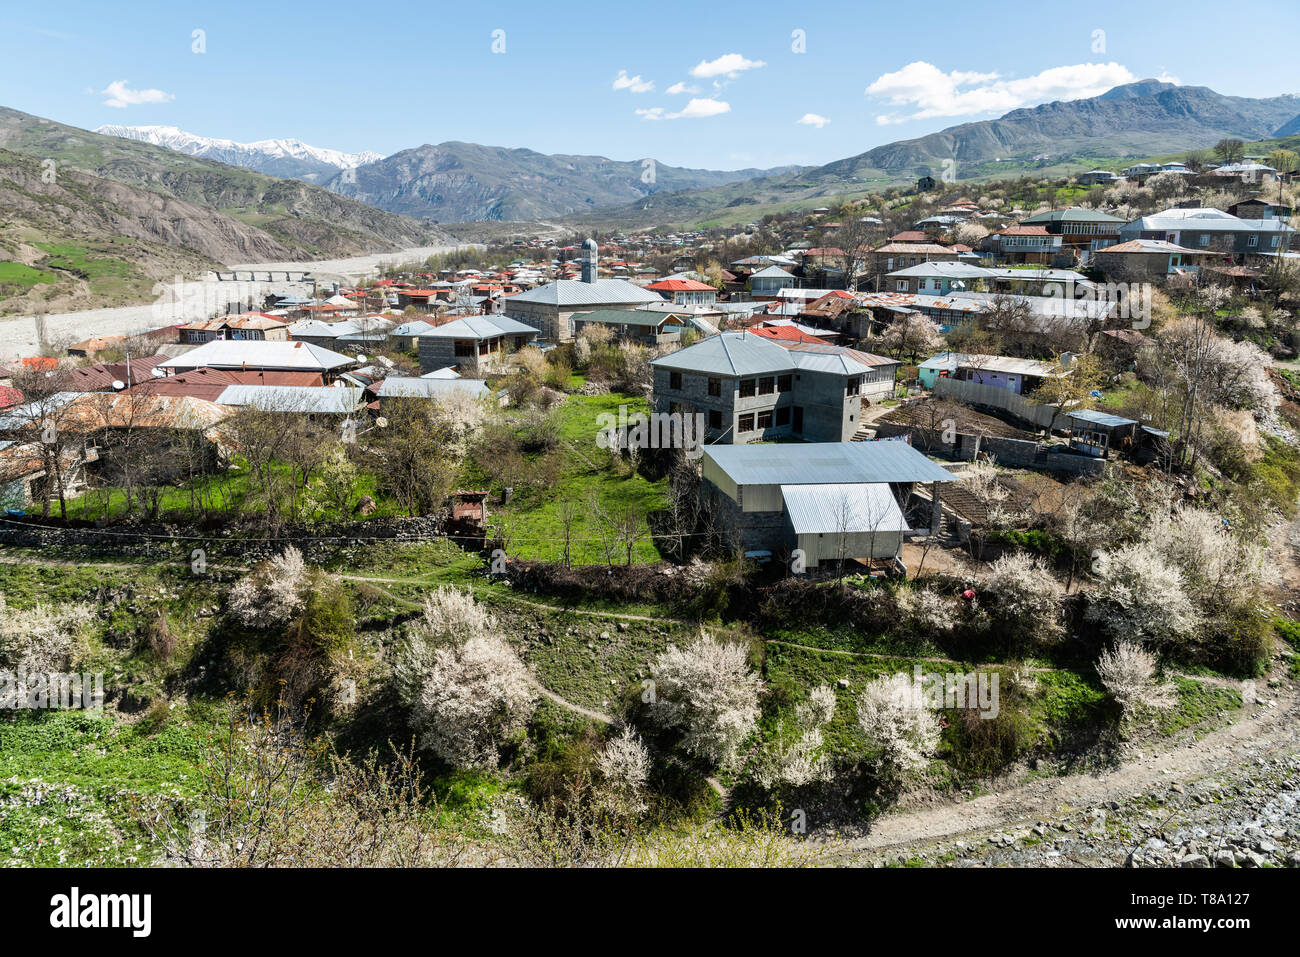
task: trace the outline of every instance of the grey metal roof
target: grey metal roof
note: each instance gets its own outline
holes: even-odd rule
[[[503,303],[507,314],[514,303],[530,303],[561,306],[588,306],[661,301],[662,297],[624,279],[602,279],[589,283],[579,280],[560,279],[505,299]]]
[[[890,442],[800,443],[768,445],[712,445],[705,448],[704,455],[713,462],[738,485],[799,485],[926,482],[956,482],[957,477],[932,461],[905,442]]]
[[[747,375],[793,371],[794,363],[789,352],[770,339],[742,332],[723,332],[664,357],[653,360],[651,365],[664,368],[724,375]]]
[[[910,530],[895,498],[887,484],[818,484],[800,485],[782,484],[781,489],[786,511],[796,534],[903,532]]]
[[[1130,419],[1096,410],[1081,410],[1068,413],[1068,418],[1092,423],[1108,427],[1117,427],[1138,424],[1136,420]]]
[[[430,329],[417,335],[421,337],[473,339],[487,339],[509,334],[538,334],[538,329],[504,316],[468,316]]]
[[[753,273],[750,278],[755,279],[773,278],[792,279],[796,278],[792,274],[778,266],[773,265]]]
[[[216,400],[218,405],[253,407],[265,411],[347,415],[359,406],[362,390],[357,388],[254,385],[236,385],[227,386]]]
[[[489,390],[484,380],[457,378],[389,377],[383,381],[376,393],[380,398],[433,398],[451,393],[462,392],[477,398],[487,395]]]

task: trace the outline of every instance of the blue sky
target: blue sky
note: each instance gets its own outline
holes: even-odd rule
[[[5,57],[0,58],[0,104],[77,126],[162,124],[241,141],[293,136],[315,146],[383,152],[451,140],[634,160],[648,156],[676,165],[716,168],[826,163],[886,143],[1051,100],[1094,94],[1124,80],[1160,76],[1242,97],[1300,93],[1300,59],[1286,53],[1287,38],[1300,34],[1300,2],[1256,0],[1235,20],[1221,2],[1154,5],[1129,2],[832,2],[722,4],[652,0],[599,4],[528,2],[481,3],[227,2],[181,9],[165,2],[17,4],[7,0]],[[205,52],[193,53],[195,30],[201,30]]]

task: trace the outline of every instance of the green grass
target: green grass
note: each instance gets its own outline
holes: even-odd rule
[[[19,263],[6,261],[0,263],[0,296],[21,294],[37,284],[50,284],[58,282],[58,277],[51,272]]]
[[[603,509],[612,514],[630,507],[641,516],[644,535],[636,544],[632,557],[634,564],[660,561],[659,551],[649,536],[645,516],[667,506],[667,481],[650,481],[638,472],[615,466],[606,450],[597,446],[598,416],[605,413],[618,415],[620,405],[627,406],[629,415],[650,410],[643,398],[617,394],[591,396],[572,395],[558,407],[561,466],[560,477],[553,487],[521,491],[509,505],[496,510],[491,520],[504,522],[509,531],[508,551],[513,559],[560,560],[563,529],[559,505],[566,500],[575,502],[581,509],[573,531],[572,561],[576,564],[599,564],[605,561],[598,523],[586,506],[589,496],[596,495]],[[622,564],[626,556],[619,554],[614,562]]]

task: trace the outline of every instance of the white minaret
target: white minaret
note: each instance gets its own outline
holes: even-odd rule
[[[597,278],[598,246],[594,238],[588,238],[583,242],[582,247],[581,281],[585,283],[595,283]]]

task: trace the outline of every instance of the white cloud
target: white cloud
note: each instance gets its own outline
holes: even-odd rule
[[[689,72],[693,77],[706,79],[724,75],[733,79],[742,72],[752,69],[760,68],[766,65],[764,61],[749,60],[737,53],[729,53],[710,61],[702,61]]]
[[[626,89],[633,93],[642,93],[654,91],[654,82],[642,79],[640,75],[629,77],[626,70],[620,70],[617,77],[613,80],[612,88],[617,91]]]
[[[913,112],[877,116],[877,124],[885,125],[926,118],[962,116],[991,112],[1006,112],[1025,105],[1057,100],[1070,100],[1097,96],[1114,87],[1137,79],[1128,69],[1117,63],[1090,63],[1053,67],[1029,77],[1006,79],[999,74],[955,71],[946,73],[928,62],[916,61],[895,72],[883,75],[866,88],[866,95],[884,98],[893,106],[910,108]]]
[[[829,118],[811,112],[805,114],[796,122],[800,124],[814,126],[819,129],[831,122]]]
[[[673,84],[666,90],[666,94],[670,95],[687,94],[695,94],[700,92],[699,88],[693,85],[688,85],[684,81]]]
[[[1179,77],[1170,74],[1166,71],[1163,70],[1156,79],[1162,82],[1170,83],[1176,85],[1181,85],[1181,81]]]
[[[674,112],[668,112],[662,107],[657,107],[645,109],[636,109],[635,114],[650,120],[671,120],[681,118],[706,118],[730,112],[731,108],[729,103],[711,98],[701,98],[697,97],[691,99],[682,111]]]
[[[97,92],[108,97],[104,105],[116,108],[124,108],[128,106],[149,103],[162,103],[174,100],[174,95],[157,89],[133,90],[127,86],[128,81],[120,80],[109,84],[107,88]]]

